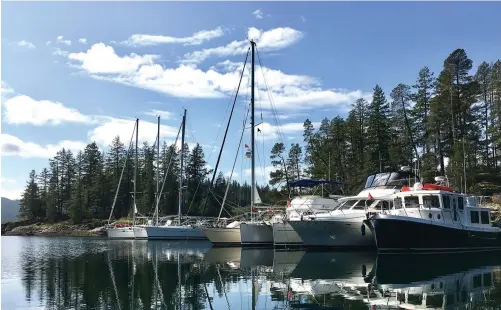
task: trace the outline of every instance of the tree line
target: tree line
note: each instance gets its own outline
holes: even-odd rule
[[[346,118],[338,117],[323,119],[317,130],[308,118],[304,123],[304,156],[300,145],[292,144],[286,159],[284,143],[276,143],[272,150],[272,163],[276,170],[271,173],[271,184],[279,184],[289,179],[295,180],[304,176],[320,179],[342,180],[344,193],[354,193],[362,188],[367,174],[392,169],[398,169],[402,166],[418,166],[425,182],[433,182],[434,176],[447,175],[452,186],[459,190],[482,195],[488,195],[501,192],[501,61],[482,62],[473,73],[473,64],[463,49],[456,49],[444,60],[442,69],[437,76],[426,66],[421,69],[412,85],[401,83],[391,90],[389,100],[379,85],[374,86],[371,102],[361,98],[353,104]]]
[[[20,204],[20,217],[27,219],[35,219],[52,222],[70,219],[75,223],[79,223],[86,219],[107,219],[110,214],[122,171],[123,175],[112,216],[115,219],[131,216],[133,211],[134,163],[134,146],[129,151],[117,135],[106,152],[101,150],[95,142],[89,144],[75,156],[71,150],[61,149],[49,162],[49,166],[38,173],[31,171]],[[180,148],[164,142],[159,153],[159,169],[156,169],[157,156],[156,147],[145,142],[139,147],[138,156],[136,205],[139,215],[148,216],[154,215],[156,200],[156,173],[159,172],[159,190],[161,197],[158,208],[160,216],[178,214],[180,159]],[[209,194],[211,171],[207,167],[202,146],[198,144],[190,149],[186,143],[183,149],[185,162],[183,170],[183,214],[195,215],[218,216],[228,181],[220,171]],[[230,212],[235,208],[246,206],[250,204],[250,184],[241,184],[233,180],[229,187],[225,209]],[[270,186],[259,187],[260,194],[263,201],[269,201]]]

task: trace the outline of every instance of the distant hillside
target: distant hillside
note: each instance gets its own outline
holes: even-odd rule
[[[7,198],[2,197],[1,200],[1,222],[4,223],[10,221],[17,220],[18,218],[17,217],[19,213],[19,205],[20,201],[18,200],[11,200]]]

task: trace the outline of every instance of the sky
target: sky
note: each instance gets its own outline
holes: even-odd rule
[[[48,159],[63,147],[76,153],[94,140],[104,151],[117,134],[127,144],[132,133],[134,118],[139,118],[139,140],[154,143],[156,136],[156,114],[161,116],[161,140],[173,144],[182,118],[183,109],[187,109],[186,140],[192,148],[195,143],[202,144],[209,167],[215,166],[230,106],[251,39],[256,41],[259,55],[256,59],[256,122],[260,131],[256,133],[256,174],[258,183],[266,184],[271,166],[269,156],[272,145],[277,142],[302,144],[303,122],[308,117],[317,128],[322,118],[345,117],[352,103],[360,97],[370,100],[373,87],[378,83],[388,95],[398,83],[414,84],[419,70],[425,65],[438,74],[446,57],[457,48],[464,48],[473,62],[474,70],[483,61],[494,61],[501,58],[501,2],[447,2],[317,2],[313,3],[257,2],[177,3],[163,2],[2,2],[1,23],[1,100],[1,197],[18,198],[32,169],[38,172],[48,165]],[[228,176],[237,157],[233,178],[238,181],[249,180],[250,163],[237,148],[249,102],[249,70],[247,65],[219,170]],[[250,130],[245,130],[243,144],[250,144]]]

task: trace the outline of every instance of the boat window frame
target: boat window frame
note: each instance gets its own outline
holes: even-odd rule
[[[398,210],[402,209],[404,204],[402,200],[402,197],[395,197],[397,198],[393,199],[393,209]],[[399,201],[398,202],[398,203],[395,202]]]
[[[444,209],[451,209],[451,196],[449,195],[442,195],[442,204]]]
[[[350,210],[364,210],[370,206],[371,206],[372,202],[369,204],[366,203],[371,200],[367,199],[360,199],[359,201],[350,208]]]
[[[464,197],[460,196],[458,198],[457,196],[458,204],[458,210],[464,210]]]
[[[475,224],[479,224],[480,222],[480,218],[479,211],[477,210],[471,210],[470,213],[470,223]],[[473,216],[474,215],[476,216]]]
[[[480,223],[483,224],[490,224],[490,216],[489,211],[483,210],[482,210],[480,212]],[[488,221],[483,221],[486,219]],[[486,215],[485,217],[483,216]]]
[[[337,209],[340,210],[351,210],[354,206],[358,204],[361,199],[356,198],[354,199],[348,199]],[[349,201],[355,201],[352,205],[347,207],[346,209],[345,206]]]
[[[440,200],[440,195],[438,194],[431,194],[427,195],[422,195],[422,203],[424,208],[441,208]],[[425,199],[429,197],[435,198],[437,199],[433,199],[437,204],[438,202],[438,206],[434,206],[434,205],[429,206],[425,204]]]
[[[411,209],[420,208],[421,204],[420,203],[420,196],[418,195],[408,195],[403,197],[403,205],[405,209]],[[409,206],[408,207],[406,199],[409,198],[416,198],[417,200],[417,204],[412,206]]]

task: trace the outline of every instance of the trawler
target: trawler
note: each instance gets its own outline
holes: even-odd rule
[[[491,220],[491,209],[479,206],[475,197],[456,192],[448,186],[446,177],[435,177],[436,184],[416,182],[413,187],[403,186],[402,191],[393,195],[393,208],[377,214],[373,214],[363,222],[372,230],[379,251],[452,251],[501,249],[501,228],[493,226]]]
[[[407,167],[403,167],[400,171],[378,173],[368,176],[364,189],[358,195],[339,199],[341,203],[339,207],[332,211],[303,216],[302,220],[297,221],[286,221],[292,226],[303,242],[305,246],[312,247],[375,247],[375,242],[370,230],[365,228],[363,222],[367,217],[367,212],[377,213],[383,210],[389,210],[392,206],[393,200],[392,195],[401,191],[402,187],[407,186],[412,178],[417,179],[417,176]]]

